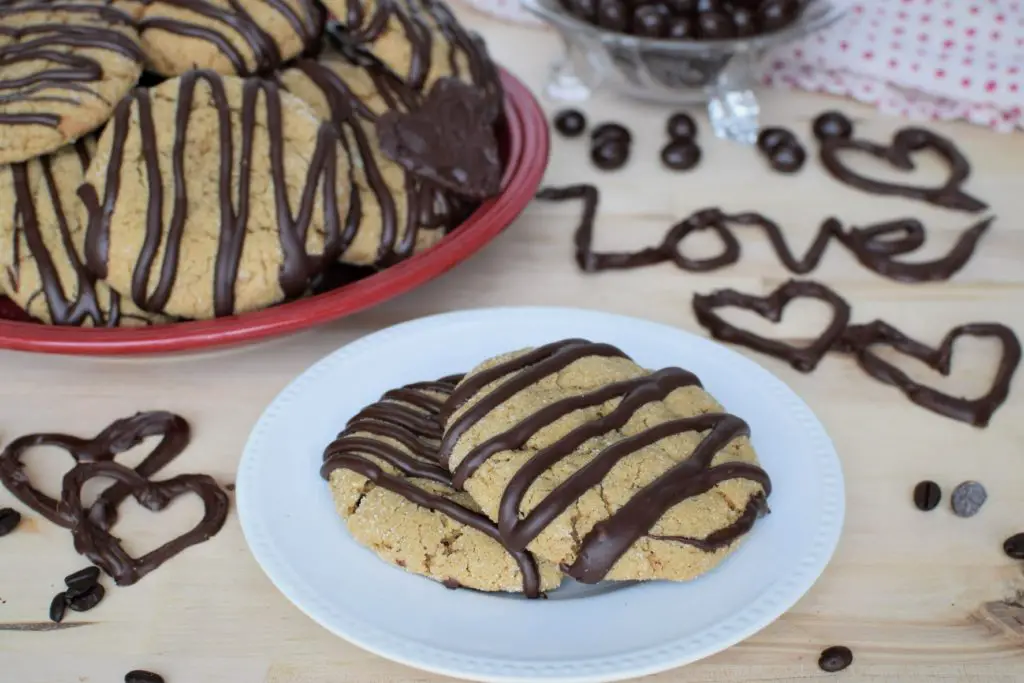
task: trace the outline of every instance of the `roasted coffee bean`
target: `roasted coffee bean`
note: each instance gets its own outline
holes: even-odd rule
[[[601,141],[594,145],[591,150],[591,159],[595,166],[602,170],[617,170],[625,165],[629,156],[629,144],[620,139],[613,138]]]
[[[575,16],[587,22],[592,23],[596,22],[597,12],[597,0],[565,0],[567,9]]]
[[[678,17],[686,17],[697,12],[697,0],[667,0],[666,5],[671,13]]]
[[[818,661],[819,668],[824,671],[832,673],[844,670],[852,664],[853,658],[853,653],[848,647],[842,646],[832,646],[822,651]]]
[[[758,23],[761,31],[773,31],[785,27],[794,21],[799,11],[799,5],[797,0],[765,0],[758,6]]]
[[[86,612],[96,607],[105,595],[105,590],[102,585],[97,584],[81,594],[69,599],[68,604],[71,610],[78,612]]]
[[[621,140],[628,145],[632,142],[632,137],[630,131],[622,125],[617,123],[603,123],[594,128],[591,134],[591,140],[594,145],[609,139],[617,139]]]
[[[609,30],[619,32],[625,32],[629,26],[629,9],[624,0],[599,0],[597,8],[597,21],[598,25]]]
[[[98,582],[100,575],[100,569],[94,566],[90,566],[69,575],[64,579],[66,585],[68,589],[75,590],[81,593],[90,588]]]
[[[671,17],[668,22],[666,37],[674,39],[695,39],[699,37],[699,32],[696,20],[690,17]]]
[[[926,511],[933,510],[939,503],[941,499],[941,489],[938,484],[932,481],[926,480],[917,484],[914,489],[913,496],[914,504],[919,510]]]
[[[643,37],[660,38],[666,35],[669,16],[667,8],[662,5],[641,5],[634,10],[632,28],[635,35]]]
[[[975,481],[967,481],[958,485],[951,494],[951,506],[953,511],[957,516],[965,518],[972,517],[977,513],[987,500],[987,493],[983,485]]]
[[[732,38],[736,36],[736,30],[730,15],[724,12],[705,12],[698,15],[698,22],[700,33],[703,38],[714,40],[720,40]]]
[[[124,679],[125,683],[166,683],[163,677],[153,672],[142,670],[134,670],[127,673]]]
[[[555,129],[564,136],[572,138],[577,137],[583,133],[586,127],[586,119],[583,113],[574,109],[565,109],[556,114],[554,121]]]
[[[60,623],[64,618],[68,604],[66,596],[64,593],[59,593],[52,599],[49,609],[49,619],[56,623]]]
[[[742,7],[736,7],[731,14],[735,32],[737,37],[748,37],[757,34],[758,30],[757,24],[753,10]]]
[[[701,158],[701,149],[691,140],[672,140],[661,150],[661,158],[662,162],[667,168],[678,171],[690,170],[698,164]]]
[[[847,139],[851,137],[853,132],[853,124],[845,115],[837,111],[826,111],[816,117],[813,122],[812,129],[815,138],[821,141],[832,138],[838,138]]]
[[[757,139],[757,145],[760,150],[769,155],[781,144],[797,142],[794,134],[787,129],[776,127],[769,127],[761,130]]]
[[[769,156],[769,163],[772,169],[778,172],[787,174],[794,173],[800,170],[806,161],[806,153],[802,146],[795,142],[790,143],[785,143],[774,148]]]
[[[672,115],[668,120],[666,126],[666,132],[671,140],[694,140],[697,135],[697,126],[693,118],[688,114],[684,112],[680,112]]]
[[[13,531],[20,523],[22,517],[19,512],[11,508],[2,508],[0,511],[0,537],[5,536]]]
[[[1008,557],[1015,559],[1024,560],[1024,533],[1019,533],[1010,537],[1004,541],[1003,550]]]

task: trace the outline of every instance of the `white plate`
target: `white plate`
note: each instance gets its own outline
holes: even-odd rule
[[[841,466],[830,439],[809,408],[790,389],[764,369],[721,345],[667,326],[594,311],[550,308],[498,308],[445,314],[398,325],[370,335],[334,352],[293,381],[263,413],[246,444],[237,479],[237,506],[245,536],[256,559],[279,590],[300,609],[330,631],[378,655],[425,670],[473,680],[586,682],[609,681],[658,672],[709,656],[757,632],[789,609],[821,575],[838,542],[845,510]],[[467,370],[490,355],[574,336],[616,344],[646,367],[681,366],[697,373],[710,393],[750,424],[755,449],[772,479],[771,514],[757,523],[747,542],[715,571],[686,584],[662,582],[554,593],[551,599],[534,601],[446,588],[386,564],[351,540],[318,473],[324,448],[353,414],[391,388]]]

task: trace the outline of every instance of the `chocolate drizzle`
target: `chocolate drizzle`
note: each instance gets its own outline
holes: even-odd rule
[[[279,284],[286,297],[296,297],[304,292],[312,276],[343,252],[353,239],[361,217],[354,192],[343,231],[338,214],[345,201],[337,197],[336,181],[339,134],[326,122],[320,127],[297,211],[291,211],[285,172],[282,105],[279,87],[272,82],[253,78],[243,80],[243,100],[241,104],[241,147],[237,179],[233,153],[232,114],[223,78],[210,70],[187,72],[179,79],[172,152],[172,197],[166,198],[158,160],[158,151],[150,91],[139,88],[117,106],[109,133],[113,138],[102,199],[88,182],[78,190],[90,213],[85,248],[87,268],[98,277],[106,278],[111,218],[118,199],[126,142],[132,123],[132,105],[136,108],[149,195],[145,221],[145,236],[132,277],[132,298],[142,310],[163,311],[173,290],[188,213],[188,199],[185,182],[185,144],[195,90],[199,81],[207,83],[218,116],[220,166],[219,191],[221,225],[214,263],[213,299],[215,316],[231,315],[235,311],[234,290],[250,216],[251,171],[253,156],[266,153],[253,147],[258,95],[264,94],[269,151],[270,184],[276,210],[274,227],[279,236],[283,261],[279,270]],[[322,180],[325,240],[323,257],[314,257],[306,252],[307,234],[312,221],[316,191]],[[164,251],[157,282],[150,292],[151,275],[161,245]],[[164,227],[164,199],[171,200],[170,220]]]
[[[451,475],[437,461],[437,445],[441,432],[441,424],[436,419],[445,398],[450,395],[461,376],[450,376],[434,382],[421,382],[387,392],[380,401],[366,408],[352,418],[338,437],[325,451],[321,475],[328,481],[332,472],[341,469],[349,470],[418,505],[446,515],[454,520],[478,531],[505,546],[496,525],[483,515],[438,494],[432,493],[407,481],[405,477],[425,479],[451,488]],[[510,551],[521,572],[524,595],[533,598],[540,596],[540,576],[533,556],[522,550]],[[406,452],[384,441],[362,436],[367,433],[392,439],[406,447]],[[393,475],[381,467],[373,458],[377,458],[398,470],[402,476]]]
[[[766,472],[753,465],[737,461],[711,466],[715,454],[734,439],[749,434],[746,423],[729,414],[707,414],[665,422],[605,447],[524,515],[520,509],[527,490],[546,471],[575,452],[583,443],[624,426],[643,405],[666,398],[670,393],[685,386],[701,387],[698,377],[680,368],[668,368],[647,376],[608,385],[586,394],[567,398],[544,406],[505,432],[491,438],[467,453],[454,469],[454,483],[461,487],[490,457],[500,452],[521,448],[542,429],[577,410],[602,404],[619,396],[621,400],[610,414],[582,425],[533,455],[510,479],[500,501],[498,517],[501,535],[511,549],[524,550],[544,529],[629,455],[670,436],[691,432],[707,432],[690,457],[676,464],[589,531],[581,540],[575,561],[561,570],[584,584],[601,581],[633,543],[646,535],[669,509],[684,500],[705,493],[724,480],[742,478],[760,483],[766,497],[772,488]],[[453,448],[463,434],[497,407],[532,384],[588,356],[626,357],[622,351],[609,345],[571,339],[543,346],[470,376],[456,389],[446,406],[447,426],[441,448],[441,462],[450,462]],[[763,497],[757,496],[737,522],[702,539],[680,539],[685,543],[712,550],[727,546],[749,530],[763,506]],[[457,412],[485,388],[498,380],[505,380],[461,412]]]
[[[839,137],[830,137],[822,141],[820,151],[821,162],[833,177],[843,183],[867,192],[884,195],[898,195],[926,202],[950,209],[969,212],[979,212],[989,207],[986,203],[962,191],[961,186],[967,179],[971,170],[968,160],[951,140],[923,128],[908,127],[897,131],[889,145],[883,145],[867,140]],[[910,154],[924,150],[931,150],[940,156],[946,163],[949,169],[949,176],[945,184],[938,187],[924,187],[879,181],[864,176],[851,170],[841,159],[841,154],[851,150],[864,152],[878,159],[886,161],[899,170],[912,171],[915,167]]]

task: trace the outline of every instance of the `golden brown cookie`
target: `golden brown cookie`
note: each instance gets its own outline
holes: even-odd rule
[[[0,167],[0,206],[8,208],[0,212],[0,289],[30,315],[39,320],[58,325],[110,327],[144,325],[168,321],[161,316],[142,311],[85,271],[80,255],[85,231],[79,222],[77,189],[82,182],[95,142],[87,136],[55,153],[28,161]]]
[[[325,451],[322,475],[328,480],[337,509],[354,538],[386,561],[452,587],[463,586],[483,591],[523,592],[532,597],[558,586],[562,577],[553,564],[536,562],[529,552],[510,553],[500,542],[496,526],[481,513],[469,495],[452,489],[449,473],[435,460],[442,429],[436,417],[458,378],[445,378],[439,381],[413,384],[390,392],[355,416],[335,441]]]
[[[135,84],[142,70],[143,56],[131,16],[100,0],[5,0],[0,6],[0,163],[14,163],[54,151],[96,129],[108,119],[114,106]]]
[[[85,247],[86,267],[145,310],[192,318],[208,318],[258,309],[304,293],[311,278],[355,242],[363,218],[350,202],[351,166],[334,127],[321,122],[307,105],[269,81],[222,76],[210,71],[194,71],[148,90],[138,89],[120,104],[101,139],[81,190],[83,219],[89,221]]]
[[[714,568],[735,548],[763,511],[770,484],[750,444],[745,422],[725,412],[691,373],[674,367],[650,374],[613,346],[580,340],[568,340],[509,354],[485,362],[461,381],[441,416],[447,425],[439,459],[451,469],[456,488],[465,488],[498,526],[503,540],[514,550],[526,548],[561,567],[565,573],[586,584],[602,580],[691,579]]]
[[[178,76],[192,69],[210,69],[224,74],[247,75],[271,70],[301,53],[319,39],[323,23],[323,12],[313,0],[137,0],[142,3],[139,29],[149,68],[165,76]]]

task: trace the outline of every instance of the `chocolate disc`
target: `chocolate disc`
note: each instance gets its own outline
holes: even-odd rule
[[[768,158],[771,168],[776,171],[781,173],[788,174],[794,173],[800,170],[806,161],[806,153],[801,145],[795,141],[781,144],[775,147],[771,152]]]
[[[624,166],[628,160],[629,156],[629,145],[618,138],[609,138],[596,143],[591,150],[591,159],[595,166],[602,170],[616,170]]]
[[[572,138],[580,136],[584,131],[586,127],[586,119],[583,113],[575,109],[566,109],[557,113],[554,119],[554,125],[556,130],[561,134],[566,137]]]
[[[632,138],[630,131],[624,125],[616,123],[609,122],[600,124],[594,128],[591,134],[591,139],[592,143],[596,144],[605,140],[614,138],[622,141],[627,144],[631,144]]]
[[[769,127],[761,130],[757,139],[757,147],[764,153],[769,154],[780,145],[788,143],[797,143],[795,135],[790,130],[779,127]]]
[[[849,118],[840,112],[836,111],[826,111],[816,117],[813,122],[812,127],[813,134],[819,141],[829,138],[851,138],[853,131],[853,125]]]
[[[680,171],[690,170],[698,164],[701,158],[701,150],[691,139],[681,139],[679,140],[672,140],[661,150],[661,159],[663,164],[671,170]]]
[[[853,653],[848,647],[842,646],[832,646],[822,651],[818,661],[819,667],[824,671],[831,673],[842,671],[851,665],[853,661]]]

